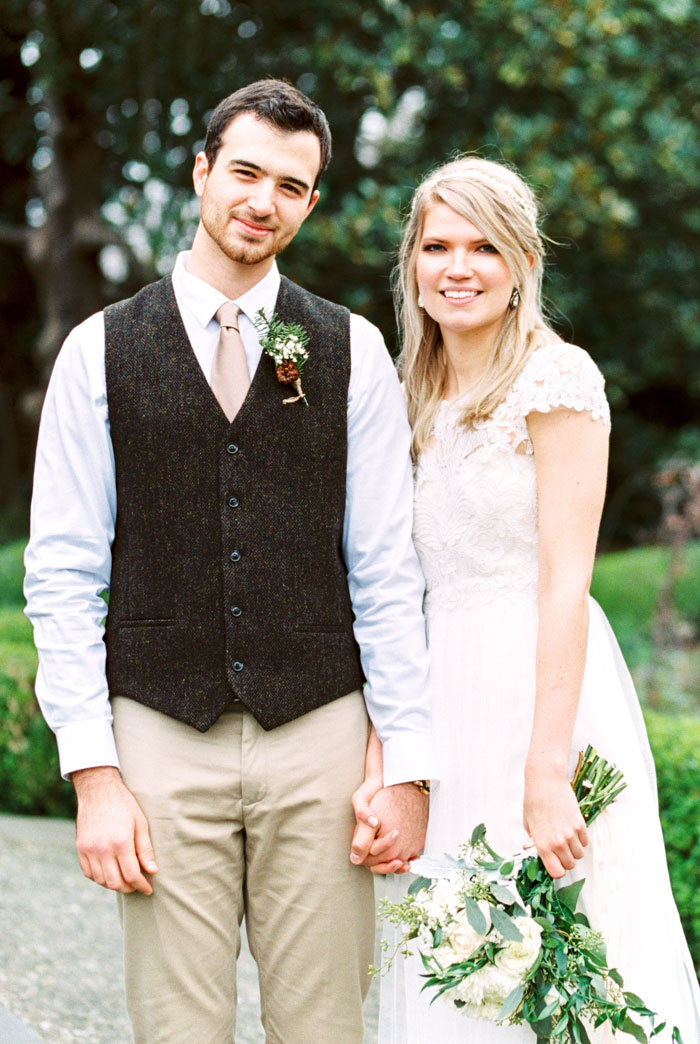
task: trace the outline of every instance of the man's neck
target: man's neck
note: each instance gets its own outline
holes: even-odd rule
[[[201,237],[196,235],[186,263],[186,271],[217,289],[230,300],[235,300],[251,289],[261,281],[271,269],[274,262],[274,256],[270,256],[256,264],[243,264],[230,259],[217,248],[213,249],[208,242],[203,242]]]

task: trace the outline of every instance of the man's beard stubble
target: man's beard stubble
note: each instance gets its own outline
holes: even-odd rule
[[[293,237],[293,232],[281,241],[276,238],[274,231],[265,243],[247,242],[239,239],[234,242],[230,242],[225,235],[226,223],[220,220],[217,212],[211,217],[207,209],[203,206],[200,213],[200,220],[206,232],[224,254],[233,262],[245,265],[256,265],[279,253],[286,247]]]

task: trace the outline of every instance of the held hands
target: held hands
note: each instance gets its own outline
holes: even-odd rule
[[[424,844],[427,826],[429,799],[411,781],[383,788],[379,779],[369,777],[353,795],[353,805],[357,820],[350,857],[352,862],[366,867],[374,873],[404,873],[410,869],[409,862],[420,854]]]
[[[148,896],[154,890],[144,873],[155,874],[157,869],[147,821],[141,809],[116,768],[104,766],[73,772],[72,779],[78,799],[78,811],[76,827],[76,841],[81,869],[86,877],[107,888],[124,894],[138,891]]]
[[[586,826],[566,773],[559,773],[553,770],[527,766],[525,777],[524,824],[548,873],[555,879],[562,877],[567,870],[573,869],[575,862],[583,857],[588,838]]]

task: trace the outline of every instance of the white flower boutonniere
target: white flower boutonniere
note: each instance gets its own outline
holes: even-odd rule
[[[309,354],[307,348],[309,336],[300,324],[283,322],[273,314],[269,319],[261,308],[257,314],[255,324],[259,332],[263,351],[271,357],[275,363],[278,382],[293,385],[297,395],[283,400],[284,405],[302,400],[308,407],[308,402],[301,386],[301,374]]]

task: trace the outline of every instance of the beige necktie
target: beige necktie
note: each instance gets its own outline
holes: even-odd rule
[[[239,332],[238,323],[239,307],[231,302],[226,302],[216,311],[216,318],[221,328],[220,336],[213,363],[211,388],[229,422],[233,420],[241,406],[250,386],[250,382],[244,346]]]

